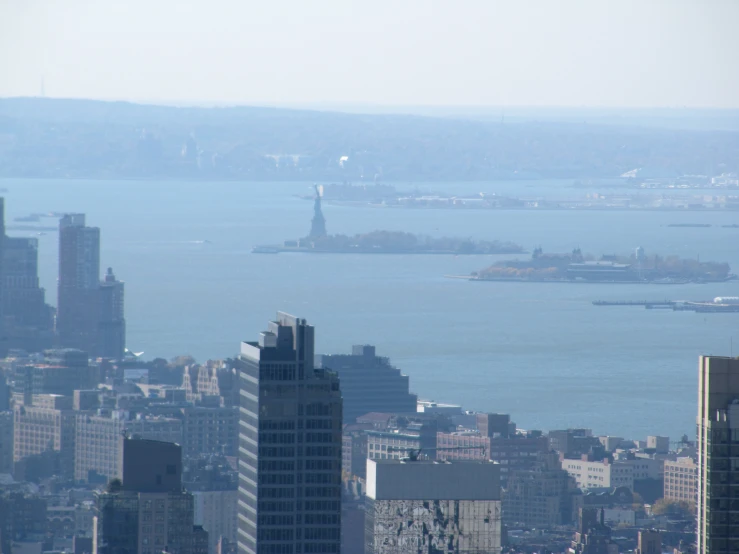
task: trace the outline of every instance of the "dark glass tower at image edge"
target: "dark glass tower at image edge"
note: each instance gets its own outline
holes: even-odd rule
[[[242,342],[239,360],[240,396],[238,524],[238,554],[279,554],[338,553],[340,549],[342,402],[338,376],[329,370],[314,368],[314,328],[301,319],[279,311],[276,320],[269,323],[267,331],[261,333],[257,342]]]
[[[698,473],[697,514],[697,554],[731,554],[739,552],[739,357],[701,356],[699,362],[698,411],[697,421]]]

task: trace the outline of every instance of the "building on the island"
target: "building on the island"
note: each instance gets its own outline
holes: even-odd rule
[[[32,457],[40,461],[46,454],[53,465],[47,469],[50,474],[58,474],[65,478],[72,478],[74,474],[75,440],[76,428],[76,413],[72,410],[72,397],[49,394],[32,395],[32,403],[28,405],[21,403],[14,406],[14,438],[13,459],[16,466],[23,462],[29,462]],[[29,479],[30,475],[24,470],[25,478]]]
[[[688,502],[695,503],[697,499],[698,487],[697,489],[698,471],[698,466],[694,460],[689,457],[680,457],[675,460],[664,460],[664,489],[663,496],[665,500],[683,502]]]
[[[87,352],[94,356],[98,350],[98,326],[100,318],[99,286],[100,272],[100,228],[86,227],[85,214],[67,214],[61,218],[59,226],[59,263],[58,286],[58,305],[56,327],[61,346],[68,348],[76,348]]]
[[[582,496],[576,485],[574,478],[561,468],[561,464],[558,455],[554,452],[540,454],[535,468],[528,470],[515,470],[510,472],[507,487],[503,495],[503,521],[509,525],[522,525],[528,528],[544,529],[572,523],[576,516],[578,508],[581,507]]]
[[[495,554],[501,552],[501,524],[500,467],[497,463],[482,461],[439,462],[423,460],[408,462],[397,460],[368,460],[365,523],[365,553],[394,554],[425,552],[469,553],[480,552]]]
[[[239,518],[238,541],[240,554],[298,554],[317,553],[338,554],[340,547],[342,424],[342,402],[338,376],[334,372],[314,367],[314,328],[303,320],[278,311],[277,320],[269,323],[268,330],[260,334],[258,342],[242,342],[239,361],[241,399],[239,475]]]
[[[739,499],[732,485],[736,481],[739,470],[735,456],[739,450],[739,358],[712,356],[700,356],[699,363],[698,405],[697,425],[698,429],[697,444],[698,448],[697,541],[697,554],[726,554],[739,552],[739,519],[737,515]]]
[[[126,339],[126,329],[124,309],[124,283],[116,279],[112,268],[108,268],[103,280],[99,283],[99,299],[100,313],[98,325],[97,350],[96,354],[101,357],[119,360],[124,358]]]
[[[124,436],[173,443],[181,443],[183,439],[183,425],[180,419],[143,414],[131,418],[128,412],[121,410],[113,410],[103,414],[78,413],[76,424],[75,457],[75,479],[81,481],[97,481],[122,477],[122,453]]]
[[[96,500],[95,540],[98,554],[157,554],[165,551],[171,554],[192,554],[196,544],[202,551],[202,546],[194,527],[193,495],[184,491],[182,484],[182,461],[181,448],[178,444],[139,439],[127,439],[123,441],[122,456],[122,481],[111,481],[106,491],[98,494]]]
[[[354,345],[351,355],[325,355],[317,356],[317,365],[338,373],[341,384],[344,409],[344,423],[354,423],[357,417],[372,412],[403,413],[414,413],[417,409],[417,397],[409,392],[409,377],[403,374],[391,364],[388,358],[376,356],[375,346],[365,345]]]
[[[575,478],[578,487],[583,489],[592,488],[609,488],[626,487],[633,491],[634,485],[634,468],[626,462],[610,462],[608,458],[597,461],[589,460],[584,456],[580,460],[562,459],[562,468]]]

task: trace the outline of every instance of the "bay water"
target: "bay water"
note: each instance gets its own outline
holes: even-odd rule
[[[304,236],[309,230],[313,204],[295,196],[312,192],[309,183],[97,181],[5,179],[0,184],[6,190],[6,226],[22,225],[12,219],[38,212],[86,212],[88,225],[101,227],[102,271],[109,265],[126,285],[127,343],[131,350],[144,352],[144,359],[190,354],[200,361],[237,355],[241,340],[255,340],[278,309],[294,313],[316,326],[317,353],[347,353],[353,344],[372,344],[411,377],[411,389],[425,399],[461,404],[467,409],[510,413],[520,427],[531,429],[590,427],[594,432],[636,438],[652,434],[694,437],[697,394],[697,366],[699,354],[728,355],[739,352],[739,314],[704,314],[626,307],[594,307],[592,300],[707,299],[722,295],[739,296],[739,283],[667,285],[472,282],[444,277],[469,273],[508,256],[251,254],[251,247]],[[739,272],[739,229],[720,226],[739,223],[737,212],[547,211],[512,211],[405,209],[333,206],[323,205],[329,233],[351,234],[386,229],[430,235],[508,240],[549,252],[565,252],[577,247],[590,254],[630,253],[639,246],[652,253],[730,262],[733,272]],[[570,189],[571,181],[399,184],[399,188],[421,187],[454,194],[489,192],[521,196],[578,197],[589,191]],[[58,266],[58,233],[51,231],[39,236],[40,277],[50,303],[55,304]],[[672,223],[711,223],[711,228],[668,227]],[[10,229],[10,236],[29,236],[35,233]],[[51,217],[43,225],[57,225]]]

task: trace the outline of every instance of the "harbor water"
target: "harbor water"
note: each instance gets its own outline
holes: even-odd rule
[[[592,300],[702,300],[720,296],[739,296],[739,283],[665,285],[480,282],[444,278],[477,270],[495,261],[493,256],[251,254],[251,247],[306,235],[310,225],[312,204],[294,195],[310,193],[309,183],[243,183],[29,180],[1,180],[6,200],[6,222],[10,236],[30,236],[32,232],[12,229],[15,218],[38,212],[85,212],[89,225],[101,227],[102,270],[110,265],[126,284],[127,345],[147,358],[192,354],[200,361],[237,355],[240,340],[253,340],[279,309],[302,316],[317,327],[317,353],[348,353],[352,344],[369,343],[411,377],[411,389],[425,399],[461,404],[468,409],[510,413],[521,428],[548,429],[576,426],[593,428],[594,432],[637,438],[652,434],[694,437],[697,393],[697,361],[699,354],[739,354],[739,314],[710,314],[629,307],[595,307]],[[738,213],[603,211],[505,211],[411,210],[323,205],[329,233],[351,234],[386,229],[432,235],[508,240],[549,252],[569,251],[576,247],[593,254],[629,253],[639,246],[652,253],[730,262],[733,272],[739,272],[739,229],[720,226],[738,223]],[[493,192],[523,196],[576,197],[589,191],[569,189],[570,181],[524,181],[507,183],[405,184],[451,193]],[[57,232],[39,235],[40,275],[49,302],[56,303]],[[711,227],[668,227],[674,223],[711,223]],[[57,225],[54,219],[44,219],[42,225]]]

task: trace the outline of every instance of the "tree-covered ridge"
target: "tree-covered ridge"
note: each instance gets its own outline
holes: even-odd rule
[[[428,253],[445,252],[456,254],[497,254],[520,253],[524,252],[523,247],[515,243],[494,240],[490,241],[477,241],[467,238],[453,238],[447,237],[437,238],[426,236],[421,236],[405,232],[382,230],[378,230],[352,236],[340,234],[308,239],[313,249],[333,251],[355,251],[370,252],[374,251],[389,252],[401,252]]]
[[[613,177],[636,168],[658,168],[667,175],[706,174],[716,167],[728,172],[739,170],[739,132],[727,131],[665,129],[564,122],[503,122],[498,120],[439,118],[402,115],[369,115],[251,107],[209,108],[185,108],[80,100],[16,98],[0,100],[0,177],[92,178],[103,179],[140,178],[249,180],[384,181],[404,182],[538,178],[584,178]]]

